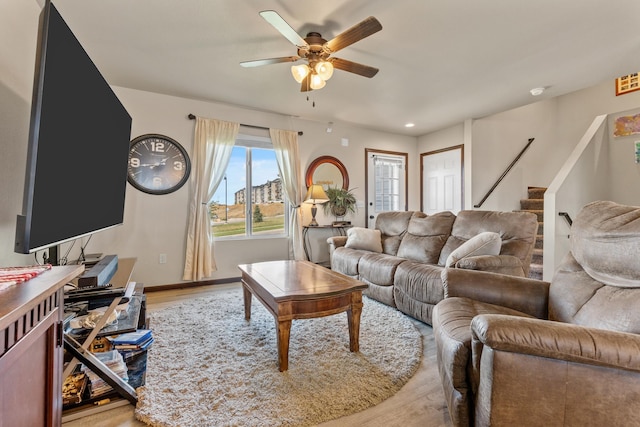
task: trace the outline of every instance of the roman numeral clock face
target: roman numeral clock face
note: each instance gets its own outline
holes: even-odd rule
[[[146,134],[132,140],[129,153],[128,180],[131,185],[145,193],[161,195],[171,193],[182,187],[189,177],[191,165],[187,152],[178,142],[166,136],[155,134]]]

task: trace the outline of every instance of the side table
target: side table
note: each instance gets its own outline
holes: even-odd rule
[[[321,225],[317,226],[303,226],[303,231],[302,236],[304,249],[307,260],[323,266],[330,266],[330,260],[322,257],[322,254],[313,254],[311,238],[309,235],[309,230],[315,230],[321,232],[325,232],[325,234],[345,236],[346,234],[346,230],[352,226],[350,225]]]

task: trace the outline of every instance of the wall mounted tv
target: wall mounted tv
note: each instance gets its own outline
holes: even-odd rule
[[[123,220],[127,175],[128,151],[131,132],[131,118],[107,82],[54,6],[47,0],[40,16],[34,80],[22,214],[17,216],[15,247],[16,253],[30,253],[122,224]]]

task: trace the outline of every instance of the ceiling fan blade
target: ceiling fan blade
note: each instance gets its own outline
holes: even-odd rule
[[[279,63],[290,62],[294,62],[302,58],[298,56],[291,56],[287,57],[283,57],[264,59],[248,61],[241,62],[240,65],[243,67],[254,67],[273,64]]]
[[[309,46],[305,40],[276,12],[272,10],[266,10],[259,13],[262,17],[278,31],[287,39],[293,44],[299,48],[308,48]]]
[[[308,74],[303,80],[301,83],[301,87],[300,91],[303,92],[311,91],[312,90],[310,86],[311,80],[310,82],[311,76],[311,74]]]
[[[329,59],[332,63],[334,68],[353,73],[366,77],[371,78],[376,75],[379,69],[358,63],[338,58],[333,57]]]
[[[329,53],[336,52],[381,30],[382,26],[378,20],[375,17],[371,16],[361,22],[346,30],[327,42],[324,47]]]

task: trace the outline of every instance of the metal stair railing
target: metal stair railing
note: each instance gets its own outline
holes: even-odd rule
[[[502,174],[496,181],[487,193],[478,204],[474,205],[474,208],[478,208],[482,206],[482,205],[513,167],[518,161],[534,140],[536,138],[528,138],[528,142],[518,155],[514,159],[511,163]]]

